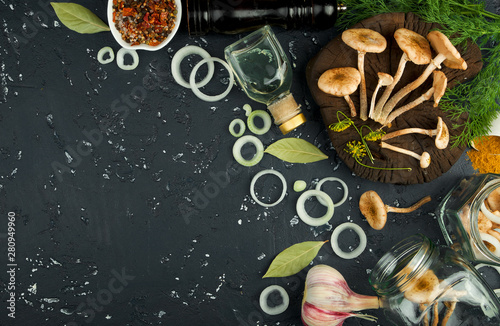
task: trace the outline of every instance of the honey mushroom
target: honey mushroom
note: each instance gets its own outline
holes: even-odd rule
[[[383,141],[399,136],[413,133],[417,133],[427,135],[431,137],[435,137],[435,146],[439,149],[443,149],[447,147],[449,143],[449,132],[448,128],[446,124],[441,117],[438,117],[438,120],[436,129],[411,128],[402,129],[384,135],[381,139]]]
[[[367,220],[367,221],[372,228],[376,230],[381,230],[385,225],[387,221],[387,213],[391,212],[398,213],[408,213],[412,212],[431,200],[431,196],[426,196],[413,205],[409,207],[405,208],[394,207],[384,204],[384,203],[378,193],[372,190],[369,190],[362,194],[359,201],[359,208],[362,214]]]
[[[339,97],[344,97],[349,106],[352,118],[357,115],[356,109],[349,95],[355,92],[359,85],[361,80],[360,72],[356,68],[348,67],[342,67],[340,68],[333,68],[326,71],[322,74],[318,80],[318,88],[322,91],[328,94]]]
[[[391,112],[383,123],[384,126],[391,125],[392,121],[402,114],[414,108],[419,105],[425,101],[430,100],[433,95],[434,97],[434,107],[437,107],[438,104],[445,92],[447,87],[447,78],[445,74],[441,71],[433,71],[433,86],[425,93],[413,101]]]
[[[425,151],[420,155],[416,153],[409,150],[398,147],[387,143],[382,141],[380,144],[381,148],[384,148],[410,156],[414,157],[416,159],[420,162],[420,167],[422,168],[426,168],[430,165],[431,161],[431,158],[429,153]]]
[[[361,76],[360,97],[360,118],[364,121],[366,121],[368,117],[368,110],[366,90],[366,85],[364,67],[364,59],[366,53],[381,53],[387,48],[387,42],[384,36],[374,30],[362,28],[357,29],[349,29],[343,32],[341,37],[345,44],[354,49],[358,52],[358,69]]]
[[[373,93],[371,101],[370,108],[368,115],[369,118],[372,118],[373,116],[377,94],[380,88],[384,86],[388,86],[392,84],[393,82],[393,77],[389,74],[381,72],[377,72],[378,78],[378,82],[376,87]]]
[[[467,69],[467,64],[458,51],[444,34],[438,31],[432,31],[428,33],[427,37],[432,47],[437,53],[437,54],[419,77],[405,86],[389,99],[382,110],[380,117],[377,121],[383,124],[389,114],[394,108],[398,102],[411,92],[424,83],[433,71],[441,68],[441,63],[450,68],[463,70]]]
[[[426,38],[415,32],[404,28],[400,28],[394,32],[394,37],[398,45],[403,52],[399,62],[398,67],[392,82],[385,90],[375,107],[373,114],[374,115],[369,117],[376,121],[378,120],[383,108],[390,96],[395,86],[401,78],[405,69],[407,61],[410,61],[417,65],[429,64],[431,62],[432,56],[430,45]]]

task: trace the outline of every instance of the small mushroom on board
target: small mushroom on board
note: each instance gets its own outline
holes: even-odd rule
[[[432,58],[432,55],[430,45],[426,38],[416,32],[403,28],[398,28],[394,34],[395,39],[400,48],[403,52],[396,72],[393,81],[385,90],[375,107],[373,116],[369,117],[376,121],[377,121],[383,108],[390,96],[396,84],[398,83],[402,76],[407,62],[410,61],[418,65],[429,64]]]
[[[355,117],[357,114],[356,109],[349,95],[355,92],[359,85],[361,80],[360,72],[356,68],[348,67],[343,67],[339,68],[333,68],[326,71],[322,74],[318,80],[318,88],[325,93],[340,97],[344,97],[348,104],[351,112],[351,117]]]
[[[447,83],[447,79],[445,75],[442,71],[433,71],[433,86],[425,93],[413,101],[391,112],[383,122],[380,117],[379,122],[385,126],[390,124],[395,119],[402,114],[414,108],[419,105],[425,101],[430,100],[434,94],[434,106],[435,108],[446,91]]]
[[[407,155],[411,156],[418,160],[419,160],[421,169],[422,168],[426,168],[430,165],[431,159],[430,154],[427,152],[423,152],[420,156],[416,153],[409,150],[394,146],[384,142],[380,143],[381,148],[383,148],[387,149]]]
[[[387,42],[384,36],[374,30],[362,28],[356,29],[348,29],[342,33],[342,40],[350,47],[358,51],[358,69],[361,75],[360,98],[360,118],[364,121],[366,121],[368,117],[368,108],[366,90],[366,86],[364,68],[364,58],[366,53],[381,53],[387,48]]]
[[[441,117],[438,117],[438,121],[436,129],[411,128],[402,129],[384,135],[381,139],[383,141],[399,136],[413,133],[417,133],[427,135],[431,137],[435,137],[435,144],[438,149],[443,149],[447,147],[449,143],[449,132],[448,128],[446,124]]]
[[[375,108],[375,103],[377,95],[378,92],[380,88],[384,86],[388,86],[392,84],[394,79],[393,78],[390,74],[380,72],[377,73],[378,77],[378,82],[372,96],[370,108],[368,115],[369,118],[373,118],[373,116]]]
[[[385,225],[387,221],[387,212],[404,213],[408,213],[413,211],[417,209],[424,204],[430,201],[432,197],[428,196],[423,198],[413,205],[407,208],[393,207],[385,204],[377,193],[373,190],[369,190],[361,195],[359,203],[359,208],[362,214],[367,220],[371,227],[376,230],[381,230]]]
[[[467,64],[458,51],[444,34],[438,31],[432,31],[428,33],[427,37],[433,49],[438,53],[420,76],[415,80],[405,86],[389,99],[383,109],[379,120],[384,121],[389,114],[400,100],[402,99],[412,91],[424,83],[433,71],[441,68],[441,63],[450,68],[463,70],[467,69]]]

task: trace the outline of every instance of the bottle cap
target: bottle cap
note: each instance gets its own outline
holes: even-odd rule
[[[295,129],[307,121],[303,113],[300,113],[289,120],[280,125],[279,128],[283,134],[284,135]]]

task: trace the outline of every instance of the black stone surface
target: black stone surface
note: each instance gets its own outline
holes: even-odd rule
[[[329,239],[333,228],[348,220],[363,226],[368,236],[368,248],[358,259],[344,260],[336,256],[328,243],[321,249],[313,264],[324,263],[335,267],[343,274],[353,290],[362,294],[375,295],[368,282],[368,274],[379,258],[396,242],[415,233],[423,233],[439,244],[445,244],[434,211],[442,198],[460,178],[473,172],[465,154],[448,172],[430,183],[404,186],[371,182],[353,175],[338,157],[328,138],[319,111],[310,94],[305,81],[305,68],[309,60],[338,33],[335,29],[324,31],[289,31],[273,28],[293,65],[294,78],[292,91],[308,120],[307,124],[286,136],[305,139],[318,146],[330,159],[311,164],[289,164],[267,154],[256,167],[241,167],[231,158],[234,139],[226,129],[233,118],[244,118],[242,107],[247,102],[255,109],[266,109],[263,105],[253,102],[236,86],[222,102],[207,103],[197,99],[192,92],[177,85],[170,72],[170,62],[176,51],[188,44],[201,46],[213,56],[223,58],[223,48],[239,39],[239,35],[208,35],[191,39],[183,28],[167,47],[157,52],[141,51],[139,68],[124,72],[113,63],[101,66],[96,59],[97,51],[104,46],[118,47],[110,33],[87,35],[78,34],[61,25],[47,1],[0,0],[0,196],[0,288],[1,292],[0,325],[300,325],[300,307],[307,269],[291,277],[262,279],[273,258],[284,249],[298,242]],[[300,194],[293,191],[293,181],[305,180],[311,189],[319,179],[329,176],[341,177],[349,186],[349,200],[337,209],[328,226],[312,228],[297,219],[295,203]],[[406,215],[391,214],[383,231],[371,230],[357,208],[360,194],[374,188],[389,205],[409,206],[425,195],[432,195],[433,201],[417,211]],[[282,172],[288,182],[287,195],[282,203],[268,210],[254,203],[249,194],[250,181],[257,172],[268,167]],[[268,316],[259,309],[258,300],[261,290],[272,284],[283,285],[290,297],[290,308],[279,316]],[[15,215],[15,261],[8,262],[8,215]],[[217,70],[216,77],[205,91],[215,93],[225,89],[228,79],[224,70]],[[106,0],[78,1],[105,20]],[[283,137],[274,126],[270,132],[260,138],[266,146]],[[325,188],[336,202],[342,196],[337,184],[328,183]],[[15,319],[8,317],[10,292],[16,293]],[[14,289],[10,288],[9,263],[15,263]],[[368,311],[379,318],[378,325],[388,325],[382,311]],[[374,325],[369,322],[351,318],[344,325]],[[346,233],[342,238],[347,244],[356,245]],[[269,178],[266,187],[272,190],[274,180]]]

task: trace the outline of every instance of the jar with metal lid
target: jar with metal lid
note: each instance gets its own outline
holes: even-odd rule
[[[445,197],[437,209],[438,220],[445,239],[449,246],[455,250],[468,260],[474,262],[496,265],[500,266],[500,233],[494,229],[500,228],[500,216],[498,199],[500,195],[500,174],[476,174],[463,178]]]
[[[452,249],[446,246],[437,246],[425,236],[418,234],[401,241],[382,257],[371,272],[369,279],[371,285],[380,298],[381,306],[384,310],[387,317],[395,325],[445,325],[449,326],[480,325],[500,325],[500,301],[485,281],[469,262]]]

